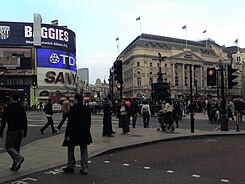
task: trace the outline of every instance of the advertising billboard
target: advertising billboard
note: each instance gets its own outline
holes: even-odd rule
[[[15,68],[22,69],[30,69],[32,68],[31,55],[31,49],[29,48],[0,48],[0,68],[11,69],[17,69]]]
[[[14,45],[29,46],[33,46],[34,42],[33,37],[33,23],[8,22],[0,22],[0,45]],[[41,44],[45,46],[56,47],[64,49],[74,53],[76,53],[75,38],[75,33],[72,31],[64,27],[47,24],[41,24]]]
[[[37,70],[38,75],[37,82],[39,86],[47,86],[58,87],[62,89],[62,87],[66,87],[63,89],[70,88],[76,88],[76,72],[70,70],[55,68],[48,68],[38,67]]]
[[[76,62],[76,55],[72,53],[60,50],[57,50],[40,48],[38,49],[37,50],[37,67],[54,68],[66,69],[71,70],[75,72],[77,71]]]

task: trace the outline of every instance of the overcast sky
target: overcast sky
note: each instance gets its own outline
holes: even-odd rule
[[[76,33],[77,53],[77,64],[79,68],[89,68],[90,78],[90,83],[94,84],[96,79],[107,80],[109,75],[109,70],[118,55],[117,45],[119,42],[119,50],[121,51],[137,37],[140,33],[140,22],[141,24],[141,33],[153,34],[158,35],[186,39],[186,32],[181,28],[187,24],[187,39],[192,40],[203,40],[207,37],[213,39],[218,45],[232,46],[237,45],[233,42],[238,38],[238,45],[243,48],[245,47],[245,25],[244,20],[245,0],[147,0],[47,0],[1,0],[1,6],[0,17],[1,21],[28,22],[33,22],[33,13],[40,13],[42,17],[43,23],[50,23],[52,20],[59,19],[59,25],[67,25],[67,27]],[[202,32],[207,29],[206,35]],[[140,17],[140,21],[135,20]],[[119,37],[119,41],[115,40]]]

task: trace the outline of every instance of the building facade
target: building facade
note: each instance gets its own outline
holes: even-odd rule
[[[77,84],[76,79],[77,75],[76,66],[76,56],[75,33],[65,27],[47,24],[41,24],[40,31],[41,44],[37,47],[34,43],[34,23],[16,22],[0,22],[0,87],[4,87],[17,89],[21,95],[22,99],[25,98],[30,106],[35,105],[40,102],[45,101],[53,94],[59,94],[60,97],[64,94],[70,94],[77,91]]]
[[[152,83],[156,83],[157,81],[160,63],[163,74],[164,81],[170,83],[171,89],[171,97],[176,98],[183,95],[190,95],[190,67],[192,67],[193,90],[195,95],[208,95],[217,96],[217,89],[207,86],[207,67],[215,67],[219,73],[220,64],[223,64],[224,68],[227,68],[227,65],[232,63],[232,61],[227,55],[228,53],[224,51],[224,48],[215,43],[213,40],[200,41],[200,42],[153,35],[145,34],[141,34],[126,47],[119,55],[117,59],[123,61],[123,97],[138,97],[142,96],[150,98],[151,94],[151,87]],[[240,84],[229,90],[225,87],[225,89],[227,94],[236,95],[240,94],[241,88]],[[159,62],[158,53],[167,58],[163,61]],[[115,96],[119,95],[119,91],[115,90]],[[224,76],[227,77],[227,71],[224,69]],[[220,77],[218,77],[217,83],[220,85]],[[227,86],[227,80],[225,80],[225,86]]]

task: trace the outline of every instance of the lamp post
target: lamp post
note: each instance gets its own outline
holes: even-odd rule
[[[194,119],[193,104],[193,96],[192,81],[193,80],[192,77],[193,79],[192,72],[192,66],[194,65],[190,64],[189,63],[190,71],[190,82],[189,80],[190,84],[190,102],[191,100],[190,107],[190,120],[191,128],[191,132],[194,133]],[[189,60],[193,59],[192,55],[191,54],[187,54],[184,56],[186,59],[191,59]]]

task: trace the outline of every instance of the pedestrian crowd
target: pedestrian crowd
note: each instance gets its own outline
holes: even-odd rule
[[[122,129],[122,134],[126,135],[130,135],[131,128],[137,128],[137,120],[139,115],[142,116],[142,124],[144,128],[150,128],[150,120],[153,113],[157,114],[160,128],[158,130],[169,132],[175,131],[175,128],[179,128],[179,122],[182,118],[184,116],[190,112],[192,107],[196,111],[201,110],[202,112],[207,114],[210,123],[221,123],[221,114],[220,110],[221,104],[218,100],[212,99],[206,99],[199,103],[197,101],[190,105],[190,100],[184,101],[180,99],[175,99],[167,98],[158,104],[158,110],[154,109],[146,99],[140,102],[135,99],[123,99],[119,102],[116,110],[109,98],[105,98],[103,102],[103,121],[102,136],[114,137],[116,133],[113,129],[112,122],[112,114],[116,112],[116,118],[118,118],[118,127]],[[67,123],[62,146],[67,147],[67,166],[62,170],[66,173],[73,173],[76,166],[76,159],[74,153],[76,145],[80,147],[81,166],[80,173],[83,174],[88,174],[88,153],[87,146],[92,143],[91,126],[91,108],[84,103],[82,94],[75,94],[73,102],[71,104],[70,97],[66,97],[62,104],[62,118],[56,129],[54,126],[53,115],[53,110],[51,100],[49,99],[47,104],[45,104],[43,110],[47,119],[47,123],[40,129],[41,135],[50,126],[53,133],[58,133],[67,119]],[[27,132],[28,124],[24,105],[19,103],[19,98],[18,94],[13,94],[11,98],[11,103],[7,105],[4,109],[0,130],[0,138],[2,138],[5,127],[7,125],[5,148],[12,159],[12,163],[10,168],[13,172],[19,170],[25,158],[20,153],[22,138],[27,137]],[[228,122],[231,117],[231,120],[236,122],[237,127],[237,131],[239,131],[239,125],[242,120],[242,114],[244,114],[244,101],[241,97],[230,100],[232,99],[227,99],[225,107],[226,119]]]

